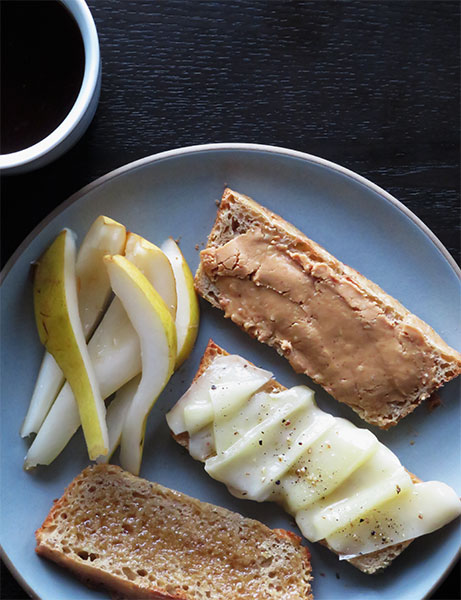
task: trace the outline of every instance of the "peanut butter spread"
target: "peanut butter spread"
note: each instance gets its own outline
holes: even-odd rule
[[[422,333],[411,322],[417,318],[410,314],[399,320],[359,288],[352,279],[335,271],[332,265],[313,259],[305,253],[299,253],[294,245],[275,232],[256,228],[235,237],[224,245],[205,249],[201,254],[203,268],[219,292],[218,301],[227,316],[257,339],[274,347],[288,359],[295,371],[305,373],[339,401],[347,403],[360,414],[366,413],[368,422],[382,422],[383,415],[390,414],[435,375],[437,366],[431,347]],[[420,394],[417,403],[429,394]]]

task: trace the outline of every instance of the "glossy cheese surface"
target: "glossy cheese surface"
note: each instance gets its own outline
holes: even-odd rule
[[[272,500],[282,504],[295,519],[303,535],[311,541],[325,540],[341,557],[348,558],[372,552],[428,533],[446,524],[461,513],[461,502],[451,488],[439,482],[428,482],[415,484],[395,454],[387,448],[370,432],[355,426],[345,419],[333,417],[317,407],[312,390],[304,386],[274,391],[270,384],[271,374],[254,366],[238,356],[221,356],[196,380],[167,416],[168,423],[174,434],[189,432],[189,452],[195,458],[203,461],[209,475],[225,484],[234,496],[260,501]]]

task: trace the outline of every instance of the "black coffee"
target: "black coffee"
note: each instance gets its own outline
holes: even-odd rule
[[[56,0],[1,0],[1,98],[0,153],[5,154],[27,148],[50,134],[65,118],[75,102],[82,82],[84,69],[84,50],[82,38],[76,22],[64,6]]]

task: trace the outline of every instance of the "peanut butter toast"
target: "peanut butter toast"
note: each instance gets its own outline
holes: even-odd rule
[[[288,360],[296,372],[305,373],[337,400],[348,405],[369,423],[386,429],[396,424],[441,386],[461,373],[461,354],[447,345],[433,329],[378,286],[353,269],[341,262],[289,223],[246,196],[226,188],[205,250],[200,251],[201,262],[195,276],[196,291],[254,338],[273,347]]]

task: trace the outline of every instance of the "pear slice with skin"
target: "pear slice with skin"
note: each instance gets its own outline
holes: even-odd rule
[[[192,350],[197,337],[199,324],[199,307],[197,295],[194,288],[193,276],[187,263],[181,251],[176,243],[172,238],[168,238],[162,245],[161,248],[168,258],[172,266],[176,282],[177,300],[177,310],[175,323],[177,332],[177,355],[175,369],[178,369],[190,354]]]
[[[102,397],[106,398],[141,372],[141,357],[139,339],[119,299],[115,297],[87,346],[100,388]],[[67,382],[57,397],[31,446],[25,458],[24,469],[30,469],[38,465],[48,465],[61,453],[80,426],[79,412],[70,387]],[[156,256],[150,252],[138,251],[137,244],[144,244],[145,240],[139,236],[129,234],[131,241],[125,248],[126,255],[137,267],[139,259],[148,279],[154,275],[154,269],[147,264],[148,259],[156,260]]]
[[[137,234],[128,232],[125,254],[126,258],[136,265],[147,278],[165,302],[172,315],[173,319],[176,317],[177,307],[177,295],[175,278],[172,267],[168,258],[160,248]],[[121,254],[118,252],[109,252],[106,254]]]
[[[120,254],[124,252],[126,237],[126,230],[123,225],[105,216],[99,216],[93,223],[84,238],[77,255],[76,266],[76,273],[78,284],[78,299],[79,313],[85,338],[89,338],[98,322],[110,298],[111,289],[106,267],[103,262],[103,257],[108,254]],[[63,373],[50,353],[45,352],[27,413],[20,432],[22,438],[38,432],[50,408],[65,380]]]
[[[141,354],[138,336],[134,330],[119,299],[115,298],[109,307],[104,317],[90,341],[88,345],[88,351],[93,365],[103,398],[107,398],[138,374],[141,370]],[[80,426],[80,420],[78,408],[70,384],[66,382],[56,399],[29,449],[23,467],[27,470],[39,465],[48,465],[60,454]]]
[[[90,460],[108,452],[108,434],[105,419],[105,406],[100,393],[98,384],[88,352],[78,309],[77,282],[75,271],[76,251],[74,234],[69,230],[64,229],[40,259],[35,272],[34,285],[34,306],[36,323],[40,339],[50,354],[52,354],[71,387],[77,402]]]
[[[174,370],[176,355],[176,330],[174,321],[164,301],[140,270],[127,259],[119,255],[105,257],[113,291],[121,301],[139,337],[141,347],[142,373],[139,385],[126,414],[122,430],[120,460],[122,467],[135,475],[139,473],[141,463],[144,440],[144,435],[147,417],[153,405],[169,380]]]

